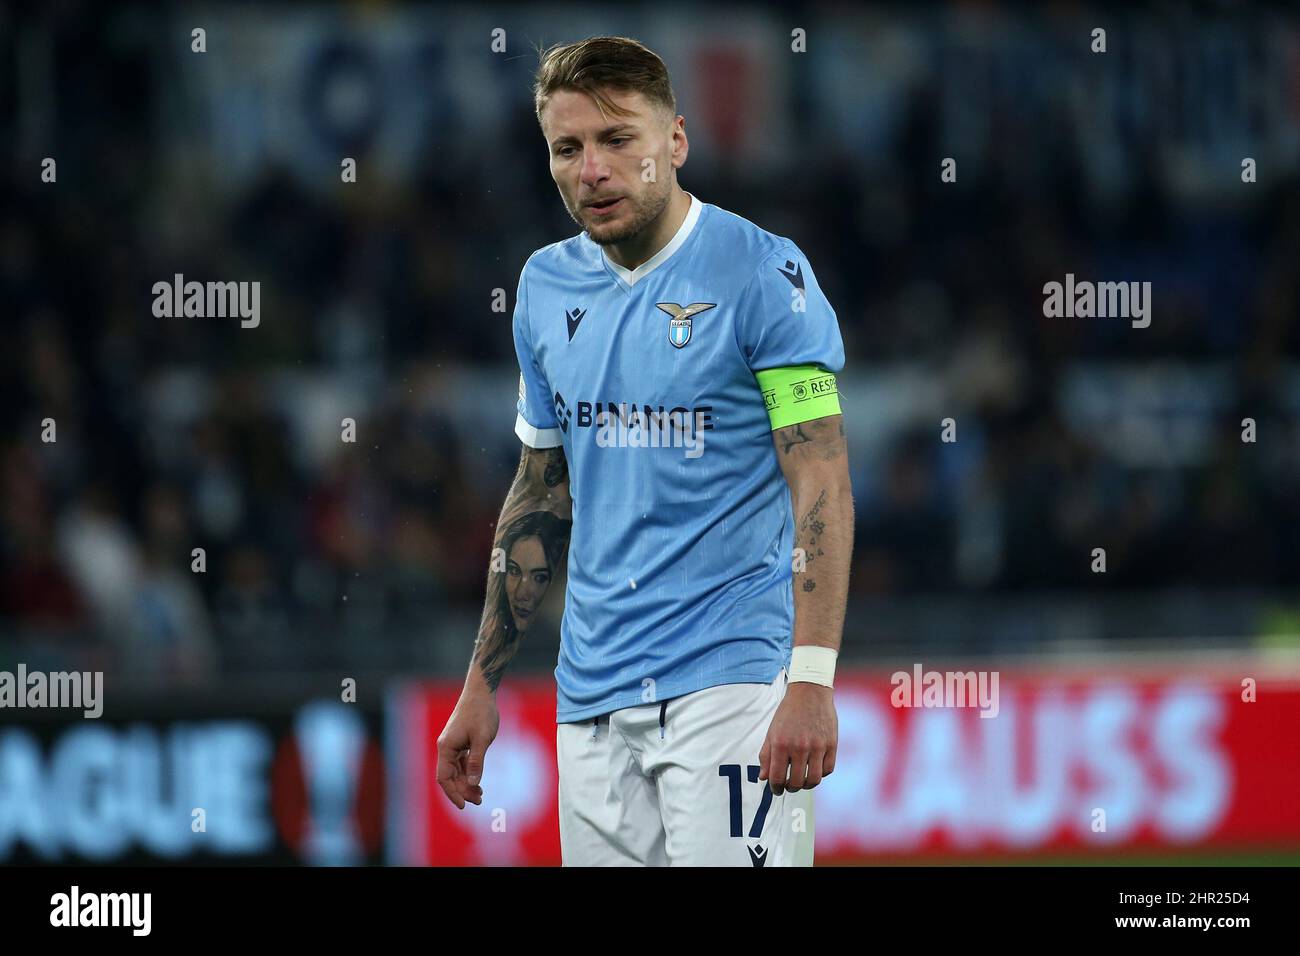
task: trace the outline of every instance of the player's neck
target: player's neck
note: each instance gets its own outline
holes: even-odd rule
[[[611,261],[624,269],[633,270],[650,259],[669,243],[682,225],[690,208],[692,198],[679,186],[674,186],[672,196],[657,220],[636,236],[624,242],[606,246],[605,251]]]

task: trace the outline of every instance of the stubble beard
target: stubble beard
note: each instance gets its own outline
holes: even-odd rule
[[[614,229],[605,229],[598,225],[596,232],[571,209],[570,213],[572,217],[594,243],[603,246],[624,242],[633,238],[641,233],[663,213],[671,199],[671,188],[667,188],[661,194],[649,193],[635,200],[630,196],[625,196],[625,201],[633,206],[631,218]]]

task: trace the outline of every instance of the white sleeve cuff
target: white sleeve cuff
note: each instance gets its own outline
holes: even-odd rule
[[[516,419],[515,433],[524,444],[535,449],[546,449],[562,446],[562,431],[557,427],[539,429],[529,424],[520,413]]]

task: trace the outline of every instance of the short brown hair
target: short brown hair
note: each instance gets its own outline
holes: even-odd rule
[[[557,44],[542,53],[534,87],[535,110],[539,123],[542,110],[551,95],[559,90],[574,90],[590,94],[603,112],[624,116],[628,112],[615,104],[602,92],[606,87],[625,92],[640,92],[650,102],[667,108],[670,116],[676,114],[676,103],[667,68],[661,58],[638,41],[625,37],[595,37],[569,44]]]

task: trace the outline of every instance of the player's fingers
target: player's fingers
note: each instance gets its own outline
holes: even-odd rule
[[[785,745],[778,742],[772,746],[770,761],[766,764],[768,773],[767,778],[774,794],[780,796],[784,791],[789,769],[789,752]]]
[[[440,753],[437,766],[436,777],[438,783],[448,798],[459,809],[464,809],[464,800],[461,794],[461,779],[457,762],[445,758]]]
[[[477,785],[471,785],[467,778],[467,768],[469,756],[469,751],[463,751],[456,757],[456,774],[453,782],[462,801],[461,809],[465,803],[481,804],[482,788]]]
[[[770,738],[765,738],[764,742],[760,751],[759,760],[760,771],[759,776],[760,781],[767,779],[768,764],[771,751],[771,747]]]
[[[809,751],[807,747],[799,746],[792,750],[790,760],[790,773],[787,788],[788,792],[797,792],[806,786],[807,768],[809,760]]]
[[[455,752],[440,745],[437,752],[436,771],[436,776],[439,782],[449,782],[454,780],[460,769],[458,757]]]
[[[467,783],[471,786],[478,786],[483,774],[486,746],[479,741],[472,741],[465,764],[465,775]]]
[[[471,784],[467,779],[470,756],[469,749],[460,751],[456,756],[455,761],[456,772],[454,782],[458,788],[458,792],[462,799],[462,810],[464,801],[478,805],[482,803],[482,787],[476,784]]]
[[[833,772],[836,762],[837,746],[833,745],[827,749],[823,764],[822,776],[828,776]]]
[[[824,769],[825,751],[818,749],[814,749],[810,752],[807,764],[807,775],[804,788],[810,789],[819,785],[824,775]]]

